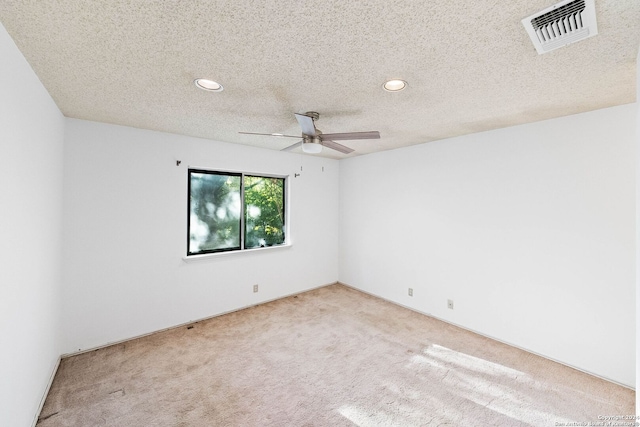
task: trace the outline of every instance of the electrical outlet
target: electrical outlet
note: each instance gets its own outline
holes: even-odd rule
[[[256,293],[258,292],[258,284],[254,284],[256,285],[253,285],[253,292]]]
[[[408,288],[408,294],[409,296],[413,296],[413,290],[412,288]]]
[[[447,304],[448,308],[453,310],[454,309],[453,300],[449,299],[448,300]]]

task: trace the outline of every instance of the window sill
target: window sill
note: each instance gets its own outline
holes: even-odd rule
[[[265,251],[270,251],[287,249],[292,247],[292,244],[284,244],[281,245],[266,247],[248,249],[223,252],[211,253],[207,254],[186,256],[182,258],[184,262],[188,263],[214,259],[219,257],[223,257],[236,256],[248,253],[255,253]]]

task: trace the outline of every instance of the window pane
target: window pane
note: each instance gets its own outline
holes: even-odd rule
[[[251,248],[278,245],[283,244],[285,240],[284,229],[285,220],[284,197],[284,178],[275,178],[252,176],[245,176],[244,186],[245,206],[245,248]]]
[[[240,191],[241,177],[236,175],[196,172],[190,172],[189,182],[190,186],[189,239],[189,254],[221,250],[240,249],[240,225],[241,203]]]

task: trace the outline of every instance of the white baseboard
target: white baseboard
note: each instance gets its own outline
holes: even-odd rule
[[[339,284],[363,293],[383,300],[393,304],[432,318],[448,324],[473,333],[493,340],[535,355],[554,362],[568,367],[584,373],[604,380],[609,382],[635,391],[635,388],[631,386],[580,368],[545,355],[520,346],[486,334],[469,328],[449,321],[411,307],[366,291],[342,282],[336,282]]]
[[[336,282],[329,283],[313,287],[300,291],[284,295],[274,298],[262,301],[257,303],[244,306],[238,308],[202,318],[186,322],[176,325],[146,333],[111,342],[101,345],[69,353],[65,353],[60,356],[60,358],[66,358],[116,345],[155,334],[187,326],[196,323],[208,320],[217,317],[271,302],[281,299],[322,288],[328,286],[334,285],[340,283],[336,281]]]
[[[32,427],[35,427],[37,423],[51,387],[58,369],[60,365],[62,357],[60,356],[57,360],[55,365],[52,371],[46,387],[45,389],[39,405],[36,412],[34,419],[32,423]]]

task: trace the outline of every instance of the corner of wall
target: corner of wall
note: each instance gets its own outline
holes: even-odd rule
[[[55,371],[61,351],[61,341],[62,235],[64,117],[4,27],[0,23],[0,55],[3,59],[3,65],[0,69],[0,115],[3,119],[0,123],[0,139],[3,143],[3,157],[8,159],[0,170],[0,198],[11,201],[11,209],[5,209],[0,227],[0,255],[3,259],[3,283],[0,287],[0,384],[0,425],[25,426],[36,421],[47,388]],[[33,125],[37,116],[37,126]]]

